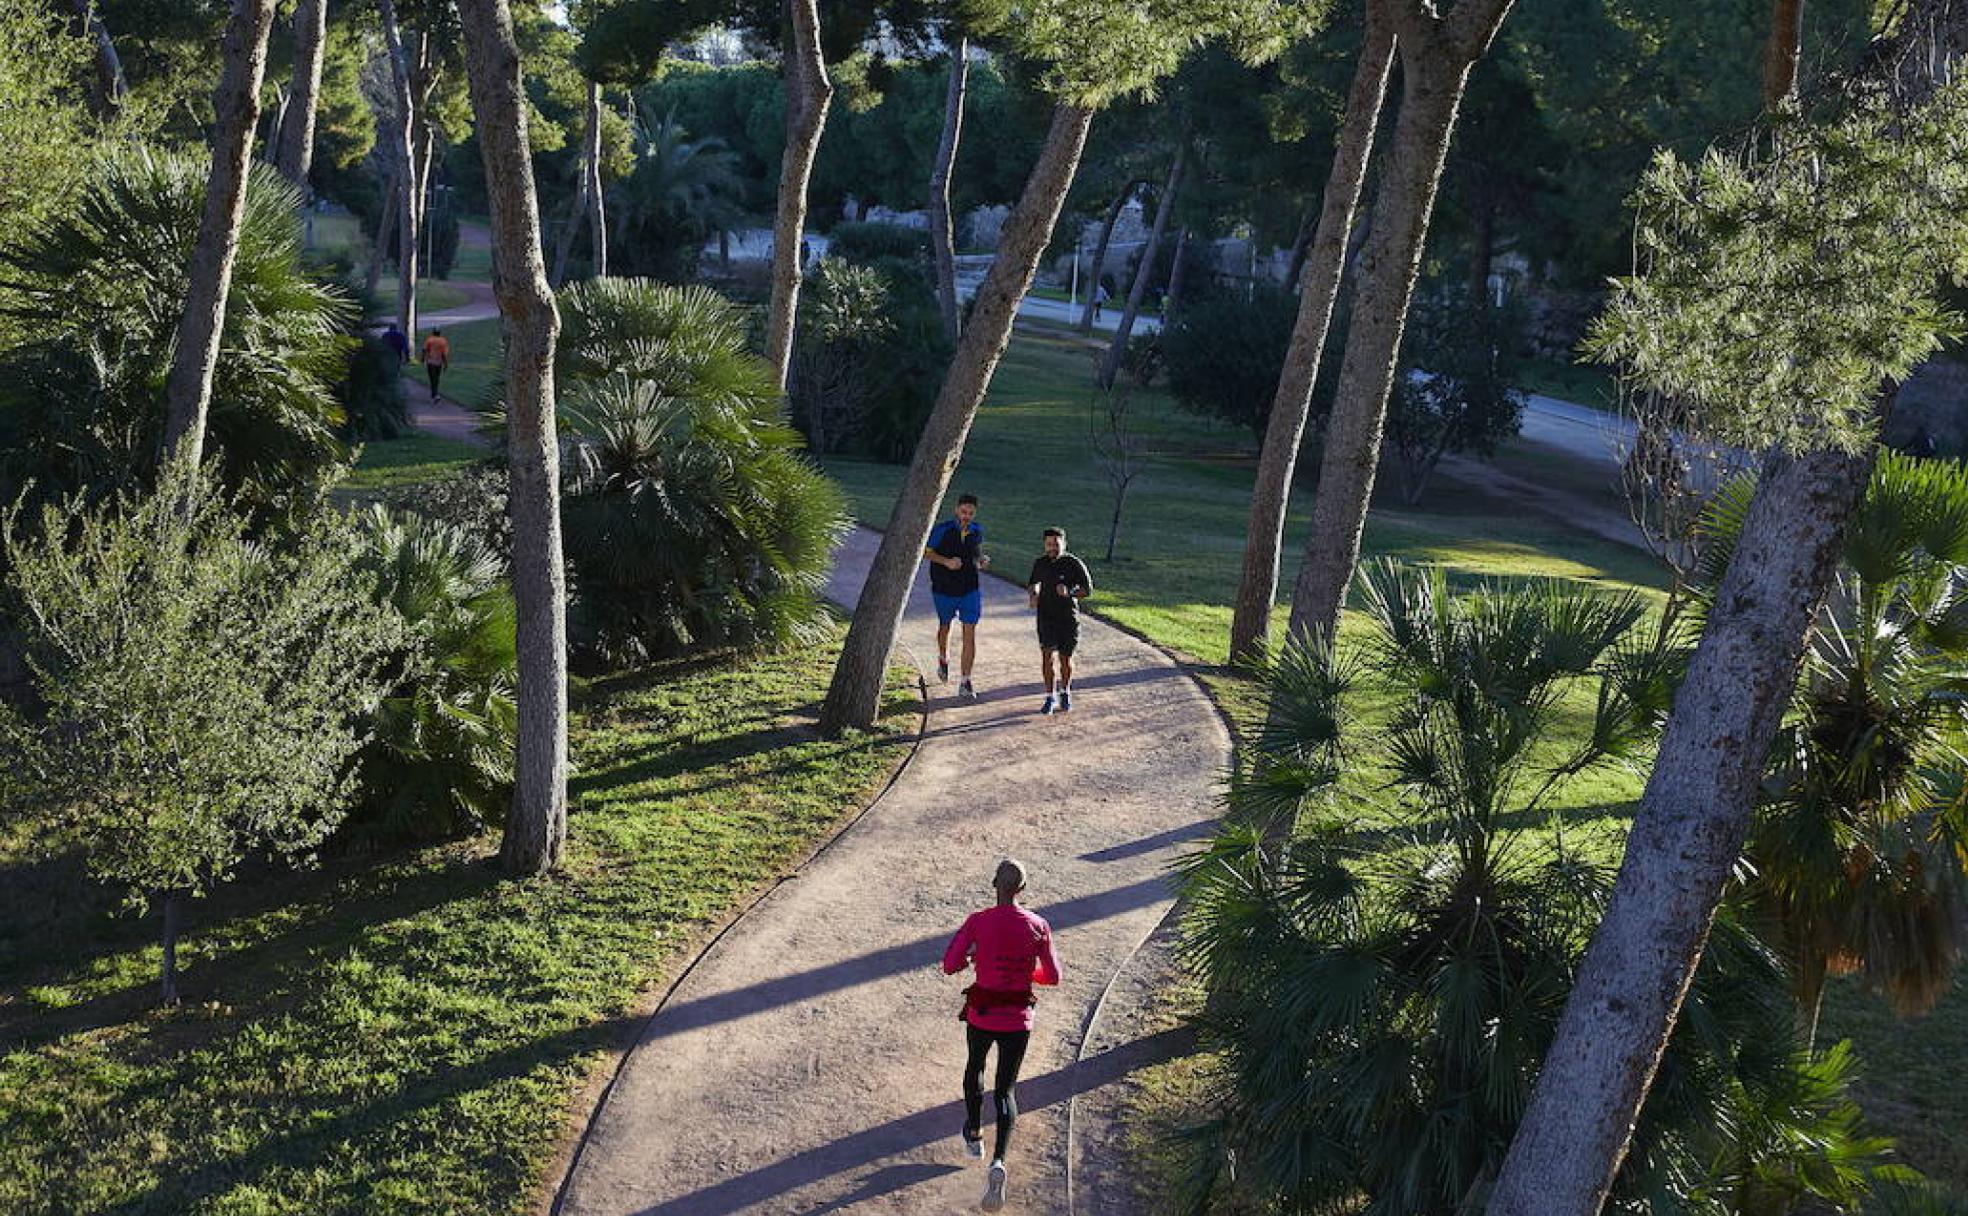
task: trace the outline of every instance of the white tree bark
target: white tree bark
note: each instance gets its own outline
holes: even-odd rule
[[[326,0],[299,0],[294,17],[295,55],[292,84],[279,132],[276,164],[279,171],[307,196],[309,184],[326,38]]]
[[[559,518],[558,449],[555,424],[553,367],[559,320],[545,270],[526,123],[526,103],[519,52],[507,0],[458,0],[465,36],[470,91],[487,179],[496,293],[504,325],[506,398],[511,485],[509,508],[513,526],[513,582],[518,611],[518,742],[515,792],[502,843],[502,865],[517,875],[543,873],[558,865],[566,838],[567,719],[565,585]]]
[[[589,81],[588,87],[586,137],[584,149],[585,189],[586,193],[593,274],[597,277],[608,276],[608,254],[605,200],[601,178],[602,101],[599,82]]]
[[[111,117],[118,109],[129,90],[119,55],[109,32],[98,11],[94,0],[73,0],[73,7],[84,24],[94,46],[97,81],[96,90],[96,112],[103,117]]]
[[[929,216],[935,267],[935,286],[947,337],[954,344],[960,338],[960,310],[957,295],[954,259],[954,231],[950,207],[952,175],[960,141],[968,71],[968,40],[959,33],[951,43],[944,120],[930,183]]]
[[[821,714],[821,728],[830,733],[875,724],[890,655],[927,535],[963,450],[971,424],[1009,340],[1019,304],[1026,295],[1074,176],[1092,118],[1092,110],[1062,105],[1055,110],[1046,142],[1001,236],[998,253],[974,303],[972,314],[918,443],[909,470],[861,594]]]
[[[394,0],[379,0],[378,9],[389,64],[397,110],[387,118],[389,145],[397,163],[398,190],[395,195],[397,207],[398,324],[414,347],[417,333],[416,295],[419,234],[418,213],[421,191],[414,138],[416,108],[408,60]],[[379,115],[379,129],[385,125]]]
[[[817,0],[786,0],[792,35],[785,62],[786,134],[777,199],[771,274],[772,288],[767,320],[765,353],[782,391],[786,385],[791,356],[799,290],[803,273],[801,249],[807,206],[807,189],[833,91],[823,60]]]
[[[1095,302],[1112,234],[1122,210],[1140,182],[1131,179],[1115,197],[1106,213],[1089,267],[1086,297],[1077,327],[1081,333],[1089,333],[1093,330]]]
[[[1146,293],[1182,182],[1188,151],[1186,138],[1178,144],[1148,238],[1141,253],[1125,307],[1099,371],[1097,379],[1099,386],[1104,389],[1112,387],[1124,357],[1133,327]]]
[[[1368,0],[1367,35],[1356,66],[1302,284],[1291,343],[1273,401],[1259,463],[1231,632],[1231,655],[1240,660],[1257,658],[1266,643],[1278,581],[1291,487],[1310,412],[1310,404],[1343,275],[1350,232],[1366,178],[1394,53],[1393,29],[1385,0]]]
[[[248,172],[274,7],[273,0],[234,0],[222,45],[223,68],[213,107],[217,119],[213,134],[212,168],[189,270],[188,296],[177,328],[172,364],[167,378],[164,451],[196,465],[201,461],[207,416],[240,227],[245,209]]]

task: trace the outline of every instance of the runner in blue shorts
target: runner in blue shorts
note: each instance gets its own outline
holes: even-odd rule
[[[975,629],[981,617],[982,600],[979,573],[989,566],[989,557],[982,552],[984,532],[976,522],[978,498],[966,493],[959,498],[954,517],[937,525],[930,533],[923,555],[930,565],[931,589],[939,624],[937,636],[939,682],[949,679],[948,640],[952,620],[962,623],[960,696],[975,697],[971,673],[975,655]]]

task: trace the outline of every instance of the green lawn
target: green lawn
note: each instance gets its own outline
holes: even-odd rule
[[[0,1208],[9,1213],[530,1213],[573,1094],[636,1021],[639,995],[674,969],[694,937],[856,808],[903,756],[914,696],[898,676],[888,692],[886,731],[829,744],[807,726],[835,650],[831,645],[747,661],[699,660],[598,682],[577,699],[570,850],[562,872],[535,882],[500,881],[489,864],[496,837],[414,851],[333,857],[317,872],[244,880],[187,912],[183,1008],[155,1011],[156,922],[113,915],[113,900],[83,880],[72,854],[29,849],[18,824],[0,835]]]
[[[363,447],[352,474],[341,485],[341,489],[369,493],[398,489],[438,479],[487,456],[489,450],[418,432],[397,439],[371,442]]]
[[[443,327],[450,344],[452,361],[443,375],[442,388],[444,395],[470,408],[487,408],[495,403],[498,385],[503,375],[501,321],[494,318]],[[422,365],[414,365],[406,370],[419,387],[425,383]]]
[[[1609,369],[1599,365],[1559,361],[1528,361],[1521,366],[1517,378],[1518,386],[1526,391],[1608,412],[1616,411],[1618,403],[1617,380]]]
[[[464,288],[449,280],[419,280],[417,296],[420,315],[458,308],[469,302],[471,296]],[[386,277],[380,284],[371,302],[376,309],[393,313],[396,305],[396,288],[393,280]]]

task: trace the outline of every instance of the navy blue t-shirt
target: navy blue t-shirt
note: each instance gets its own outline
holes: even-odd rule
[[[965,596],[980,589],[978,559],[981,554],[984,534],[981,525],[973,522],[967,534],[962,534],[957,521],[951,518],[939,524],[932,530],[926,547],[944,557],[957,557],[963,560],[962,568],[953,570],[938,564],[930,564],[931,589],[934,593],[947,596]]]

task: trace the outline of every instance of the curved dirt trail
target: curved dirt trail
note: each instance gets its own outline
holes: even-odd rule
[[[870,812],[717,941],[647,1026],[591,1125],[558,1204],[569,1216],[824,1212],[937,1213],[974,1210],[984,1187],[983,1163],[965,1158],[958,1141],[963,1033],[956,1016],[963,979],[940,974],[940,952],[964,917],[989,901],[989,878],[999,855],[1025,858],[1034,872],[1027,901],[1052,922],[1065,982],[1043,995],[1022,1082],[1008,1212],[1064,1213],[1067,1102],[1166,1054],[1170,1045],[1153,1039],[1127,1043],[1075,1064],[1084,1027],[1109,980],[1170,908],[1165,865],[1207,829],[1230,740],[1200,687],[1159,651],[1093,619],[1084,622],[1073,713],[1040,718],[1036,641],[1022,590],[986,577],[975,702],[955,702],[954,685],[933,684],[928,737],[898,781]],[[831,595],[852,604],[877,541],[866,531],[854,534],[841,550]],[[917,662],[934,664],[934,619],[920,578],[901,637]],[[993,546],[998,569],[1022,576],[1032,554],[1006,543]]]

